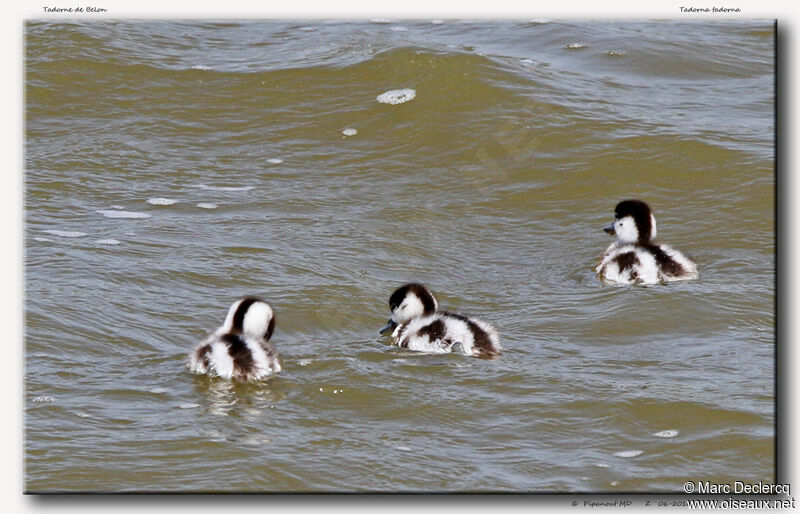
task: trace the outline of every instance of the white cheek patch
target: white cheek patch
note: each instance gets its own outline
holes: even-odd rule
[[[270,306],[263,302],[255,302],[248,308],[243,320],[243,332],[246,336],[258,339],[263,338],[266,334],[269,323],[273,316],[273,312]]]
[[[392,313],[392,320],[396,323],[403,324],[412,319],[424,315],[424,307],[421,300],[415,295],[409,293],[404,300]]]
[[[632,243],[638,241],[639,234],[633,217],[629,216],[625,216],[614,223],[614,230],[620,243]]]

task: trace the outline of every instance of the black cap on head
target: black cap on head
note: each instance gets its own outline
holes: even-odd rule
[[[431,292],[423,285],[416,283],[409,283],[397,289],[391,296],[389,300],[389,306],[392,311],[400,305],[409,293],[413,294],[419,298],[423,305],[425,315],[432,314],[436,311],[436,302]]]
[[[244,329],[244,320],[247,313],[253,304],[262,303],[269,306],[271,315],[264,334],[258,334],[266,340],[270,339],[275,327],[275,318],[274,313],[268,303],[258,297],[244,297],[237,307],[233,317],[230,329],[232,333],[243,333]]]
[[[622,201],[618,203],[615,209],[615,219],[620,219],[629,216],[633,217],[639,233],[639,242],[649,242],[652,234],[651,211],[648,205],[644,202],[639,200],[632,199]]]

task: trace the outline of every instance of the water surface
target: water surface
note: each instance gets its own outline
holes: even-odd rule
[[[29,21],[25,28],[25,491],[679,491],[686,480],[772,482],[775,478],[775,313],[774,34],[772,22],[584,21],[269,21]],[[493,360],[414,354],[390,348],[377,332],[388,317],[387,299],[396,286],[413,279],[431,286],[442,307],[481,317],[499,328],[505,353]],[[222,321],[231,302],[250,293],[273,303],[284,373],[263,384],[238,384],[192,375],[183,367],[188,351]],[[600,228],[611,220],[616,201],[631,197],[647,200],[657,215],[659,236],[698,261],[700,280],[656,287],[605,287],[592,272],[609,240]],[[413,88],[416,97],[397,106],[378,102],[379,94]]]

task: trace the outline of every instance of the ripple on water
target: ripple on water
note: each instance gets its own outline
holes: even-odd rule
[[[200,184],[196,187],[198,187],[205,190],[222,191],[228,192],[247,191],[254,189],[254,186],[211,186],[204,184]]]
[[[132,219],[142,219],[149,218],[152,216],[146,213],[130,211],[118,210],[97,210],[96,212],[102,215],[107,218]]]
[[[215,209],[219,206],[218,205],[213,203],[197,203],[196,206],[203,209]]]
[[[95,241],[97,244],[106,245],[118,245],[122,243],[118,240],[114,239],[103,239]]]
[[[176,200],[165,198],[151,198],[147,200],[147,203],[154,205],[162,206],[166,206],[173,205],[178,202]]]
[[[51,230],[46,230],[45,233],[61,237],[70,238],[75,238],[87,236],[88,234],[84,232],[73,231]]]
[[[405,89],[391,90],[381,94],[376,98],[378,102],[386,104],[395,105],[407,102],[413,100],[416,95],[416,91],[413,89],[407,88]]]

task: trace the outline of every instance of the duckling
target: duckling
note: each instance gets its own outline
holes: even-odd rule
[[[428,353],[449,353],[453,352],[478,357],[493,357],[500,353],[501,348],[497,331],[489,324],[480,320],[449,312],[438,310],[438,304],[432,293],[423,284],[409,283],[397,289],[390,297],[389,304],[392,315],[387,324],[379,333],[386,335],[390,333],[394,344],[401,348]]]
[[[268,303],[253,297],[247,297],[233,303],[230,307],[224,324],[189,354],[188,368],[194,373],[215,375],[228,379],[247,381],[260,380],[280,371],[281,365],[276,351],[269,341],[274,330],[275,324],[274,311]]]
[[[697,265],[682,253],[665,244],[652,243],[657,234],[656,220],[648,205],[640,200],[626,200],[618,203],[615,209],[615,221],[603,229],[610,235],[616,235],[617,240],[609,246],[596,270],[603,281],[624,284],[653,284],[694,279],[698,277]]]

